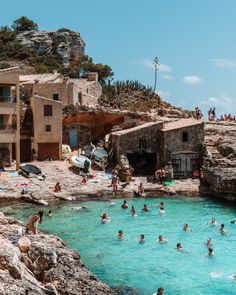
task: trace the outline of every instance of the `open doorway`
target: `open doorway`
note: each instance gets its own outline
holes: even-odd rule
[[[137,152],[129,153],[128,152],[127,157],[131,166],[135,169],[134,174],[135,175],[150,175],[154,174],[156,166],[157,155],[154,153],[148,153],[143,151],[139,151]]]

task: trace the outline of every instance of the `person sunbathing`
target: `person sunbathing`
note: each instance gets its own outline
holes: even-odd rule
[[[59,182],[57,182],[54,188],[54,192],[60,192],[61,191],[61,187]]]

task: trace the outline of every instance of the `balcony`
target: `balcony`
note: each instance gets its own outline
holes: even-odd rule
[[[0,124],[0,143],[9,143],[16,142],[17,135],[16,130],[16,126],[12,125],[4,125]]]
[[[6,125],[0,124],[0,131],[5,131],[3,130],[8,131],[15,131],[16,130],[16,126],[14,125]]]
[[[11,96],[0,96],[0,103],[16,103],[16,98]]]

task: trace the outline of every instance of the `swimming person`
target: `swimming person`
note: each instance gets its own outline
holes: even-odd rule
[[[145,235],[142,233],[140,236],[139,243],[144,243],[145,241]]]
[[[110,206],[115,206],[115,202],[109,201],[106,203]]]
[[[159,289],[158,287],[157,293],[152,294],[154,295],[164,295],[164,290],[161,286]]]
[[[128,209],[128,205],[126,200],[124,200],[123,204],[121,206],[122,209]]]
[[[211,239],[212,238],[208,238],[206,243],[205,243],[208,248],[212,246]]]
[[[38,230],[38,223],[41,223],[42,221],[43,215],[43,211],[37,211],[39,212],[31,216],[28,220],[28,222],[26,226],[26,232],[27,234],[29,230],[33,232],[35,234],[37,234]]]
[[[102,223],[105,223],[110,221],[110,219],[107,213],[103,213],[101,216],[101,219]]]
[[[48,210],[47,215],[48,217],[52,217],[52,210]]]
[[[210,223],[210,225],[216,226],[217,224],[217,223],[216,219],[212,217],[212,219]]]
[[[178,251],[182,251],[183,249],[183,247],[181,243],[177,243],[177,249]]]
[[[133,205],[130,211],[131,212],[131,216],[136,216],[136,211],[134,207]]]
[[[224,224],[221,224],[221,228],[220,226],[219,230],[221,233],[222,234],[226,234],[227,231],[225,229]]]
[[[124,239],[124,235],[122,230],[119,230],[118,233],[118,238],[119,240],[123,240]]]
[[[188,224],[184,224],[183,229],[184,231],[188,232],[192,231]]]
[[[168,240],[166,239],[161,235],[159,235],[158,239],[156,241],[161,244],[168,243]]]
[[[206,256],[213,256],[214,255],[213,250],[213,248],[209,247],[208,252]]]
[[[150,210],[148,209],[146,204],[145,203],[143,209],[142,207],[142,212],[148,212]]]
[[[231,219],[231,224],[236,224],[236,219],[232,220]]]

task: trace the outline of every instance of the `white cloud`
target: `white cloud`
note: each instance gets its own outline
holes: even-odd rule
[[[172,80],[172,76],[168,74],[165,74],[161,76],[163,77],[163,78],[167,80]]]
[[[212,59],[212,62],[215,67],[222,68],[222,69],[225,68],[232,68],[236,66],[236,65],[235,61],[227,59]]]
[[[151,69],[154,69],[153,61],[149,59],[143,59],[141,60],[137,60],[133,61],[133,63],[147,67]],[[172,72],[172,68],[168,65],[161,63],[160,63],[158,68],[160,72],[165,73],[170,73]]]
[[[162,99],[166,100],[164,99],[169,99],[171,95],[172,94],[168,91],[164,91],[160,90],[156,92],[158,93],[158,94]]]
[[[233,110],[235,105],[235,100],[226,92],[224,92],[219,95],[220,96],[214,97],[210,97],[200,101],[200,104],[205,105],[209,107],[216,107],[218,108],[220,112],[227,112],[232,113]]]
[[[199,77],[195,75],[189,75],[191,76],[186,76],[182,78],[182,82],[184,82],[186,84],[191,85],[200,84],[202,81],[203,80]]]

